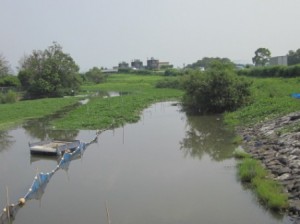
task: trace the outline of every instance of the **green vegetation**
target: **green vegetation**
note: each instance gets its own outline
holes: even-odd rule
[[[19,124],[23,122],[28,119],[42,117],[53,113],[61,109],[66,106],[74,104],[79,100],[75,98],[60,98],[58,99],[46,99],[36,100],[20,101],[13,104],[0,104],[0,130],[2,130],[13,126],[14,125]]]
[[[0,78],[7,76],[10,73],[10,69],[11,70],[8,62],[2,54],[0,54]]]
[[[300,49],[295,50],[297,51],[290,50],[288,53],[288,65],[295,65],[300,63]]]
[[[157,82],[156,85],[157,88],[168,88],[181,89],[182,87],[181,83],[181,79],[177,77],[167,77]]]
[[[233,138],[232,143],[236,145],[239,145],[243,142],[243,138],[239,135],[237,135]]]
[[[107,77],[107,74],[103,74],[100,68],[94,67],[93,68],[86,72],[83,76],[84,80],[90,82],[98,84],[105,81]]]
[[[233,63],[221,63],[217,61],[211,63],[210,67],[206,72],[196,71],[186,76],[183,85],[185,92],[183,100],[183,105],[187,112],[204,114],[207,113],[222,113],[225,111],[233,111],[242,106],[249,104],[251,100],[250,95],[250,90],[251,82],[243,77],[239,77],[236,73],[232,64]]]
[[[251,154],[249,154],[240,148],[236,148],[233,153],[233,156],[238,159],[243,159],[252,157],[249,155]]]
[[[271,55],[271,53],[269,49],[265,48],[259,48],[255,51],[255,55],[252,59],[252,60],[256,67],[257,66],[264,66],[269,62]]]
[[[251,125],[263,121],[277,117],[296,111],[300,111],[300,103],[298,99],[295,99],[290,96],[292,92],[293,93],[300,91],[299,86],[300,82],[300,78],[247,78],[253,82],[251,89],[253,99],[253,103],[251,105],[238,109],[237,111],[225,113],[225,121],[227,124],[236,126],[241,125]]]
[[[164,100],[178,98],[182,97],[182,91],[173,89],[169,89],[163,88],[159,89],[155,88],[156,82],[165,78],[161,76],[147,76],[123,74],[116,74],[108,77],[107,82],[95,85],[87,85],[82,87],[82,93],[90,95],[103,91],[117,91],[124,95],[119,97],[103,98],[97,97],[92,97],[87,105],[83,105],[66,115],[66,117],[54,122],[55,126],[62,129],[95,129],[104,128],[113,125],[118,126],[128,122],[136,122],[139,118],[140,111],[152,103]],[[13,104],[0,104],[0,129],[4,129],[23,122],[28,119],[42,117],[56,112],[67,106],[77,103],[79,99],[75,97],[67,98],[50,98],[35,100],[20,101]],[[10,92],[6,95],[1,94],[1,101],[5,98],[6,103],[11,101],[15,93]]]
[[[10,90],[6,93],[1,93],[0,91],[0,104],[9,103],[14,103],[18,100],[18,96],[17,93],[11,90]]]
[[[226,58],[212,57],[204,57],[196,62],[195,62],[186,66],[186,68],[193,69],[198,69],[202,68],[206,69],[210,67],[210,64],[217,61],[218,62],[222,64],[233,64],[230,59]]]
[[[296,77],[300,77],[300,65],[295,65],[293,66],[272,66],[260,67],[256,67],[245,69],[239,70],[238,73],[240,75],[252,77],[259,77],[263,78],[272,77],[283,77],[287,78]]]
[[[251,158],[247,158],[243,160],[241,164],[239,164],[239,171],[238,169],[239,176],[243,182],[250,182],[255,178],[265,178],[267,174],[266,170],[261,166],[260,162]]]
[[[19,80],[18,77],[11,75],[5,75],[7,76],[0,77],[0,88],[1,86],[4,87],[20,87],[21,85]]]
[[[70,95],[75,91],[79,89],[81,81],[78,71],[79,71],[79,67],[76,64],[71,56],[67,54],[62,51],[62,47],[58,44],[54,42],[52,46],[50,46],[43,51],[33,51],[31,55],[27,57],[25,57],[21,66],[18,76],[22,85],[22,88],[26,91],[29,98],[57,97],[61,96]]]
[[[183,70],[172,68],[168,69],[166,69],[164,73],[164,76],[179,76],[184,75],[184,70]]]
[[[147,76],[123,74],[116,74],[108,77],[107,82],[96,85],[84,86],[82,87],[83,91],[89,93],[103,91],[117,91],[121,93],[126,93],[119,97],[104,98],[94,97],[86,104],[72,111],[64,117],[53,122],[54,126],[59,129],[97,129],[106,128],[112,125],[119,126],[127,122],[135,122],[139,120],[140,111],[148,106],[152,103],[164,100],[178,98],[182,96],[182,91],[173,89],[159,89],[155,88],[156,82],[164,78],[161,76]]]
[[[283,187],[277,182],[267,177],[268,173],[262,166],[260,162],[254,159],[250,158],[245,158],[239,165],[238,170],[239,176],[243,182],[249,183],[253,186],[256,193],[258,197],[265,205],[274,210],[280,210],[288,208],[288,199],[287,195],[283,191]]]

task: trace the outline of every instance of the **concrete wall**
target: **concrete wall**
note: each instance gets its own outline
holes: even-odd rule
[[[269,65],[288,65],[288,57],[286,56],[278,56],[276,57],[271,57],[269,63]]]

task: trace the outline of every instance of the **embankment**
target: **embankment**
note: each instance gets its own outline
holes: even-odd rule
[[[279,118],[257,124],[257,125],[240,130],[244,140],[244,146],[253,157],[260,160],[265,167],[270,171],[272,177],[282,183],[289,198],[289,214],[295,217],[300,217],[300,131],[294,127],[300,126],[300,112],[295,112]]]

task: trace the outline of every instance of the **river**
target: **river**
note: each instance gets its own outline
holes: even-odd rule
[[[236,175],[236,161],[231,156],[235,146],[231,142],[233,136],[232,132],[223,127],[221,118],[217,116],[188,117],[173,102],[156,103],[142,112],[141,121],[133,124],[128,124],[123,127],[103,132],[98,138],[98,142],[88,146],[82,158],[72,161],[67,170],[59,170],[53,175],[40,199],[28,201],[17,213],[13,223],[17,224],[92,223],[108,223],[107,214],[112,224],[184,224],[211,224],[246,224],[261,223],[265,224],[292,223],[287,216],[272,213],[261,206],[252,192],[241,184]],[[0,133],[0,205],[3,209],[6,204],[7,186],[10,202],[16,203],[18,199],[26,194],[37,172],[49,172],[57,166],[58,160],[42,157],[34,157],[29,154],[28,142],[40,141],[48,137],[55,138],[66,138],[79,139],[86,142],[90,141],[95,135],[95,131],[55,131],[48,128],[41,122],[34,121],[23,125],[12,130]]]

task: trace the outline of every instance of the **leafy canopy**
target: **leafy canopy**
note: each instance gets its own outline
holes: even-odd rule
[[[79,89],[81,80],[79,74],[78,75],[79,68],[70,55],[63,52],[61,46],[57,43],[53,41],[53,45],[42,51],[40,50],[34,50],[30,56],[24,58],[24,59],[19,72],[18,77],[20,80],[22,87],[26,90],[28,95],[35,98],[50,97],[56,97],[65,95],[70,94],[75,91]]]
[[[10,73],[10,67],[8,62],[3,55],[0,54],[0,78],[2,78],[6,76]]]
[[[251,94],[250,89],[251,83],[242,77],[238,76],[230,63],[222,63],[215,60],[205,72],[197,71],[192,72],[190,75],[186,76],[183,82],[185,93],[183,100],[183,105],[187,112],[204,114],[205,113],[221,113],[227,111],[233,111],[240,107],[249,103]]]
[[[295,50],[297,51],[290,50],[288,54],[288,65],[295,65],[300,63],[300,49]]]
[[[84,77],[87,81],[96,83],[97,84],[101,83],[105,81],[107,77],[107,74],[103,74],[100,68],[96,67],[94,67],[92,68],[84,74]]]
[[[252,60],[256,67],[257,66],[264,66],[269,62],[271,55],[271,53],[269,49],[265,48],[259,48],[255,51],[255,55],[252,59]]]
[[[200,60],[198,60],[198,61],[186,66],[187,68],[196,69],[204,68],[205,69],[209,68],[213,62],[218,61],[222,64],[232,63],[233,64],[230,60],[231,59],[226,58],[212,57],[204,57]]]

